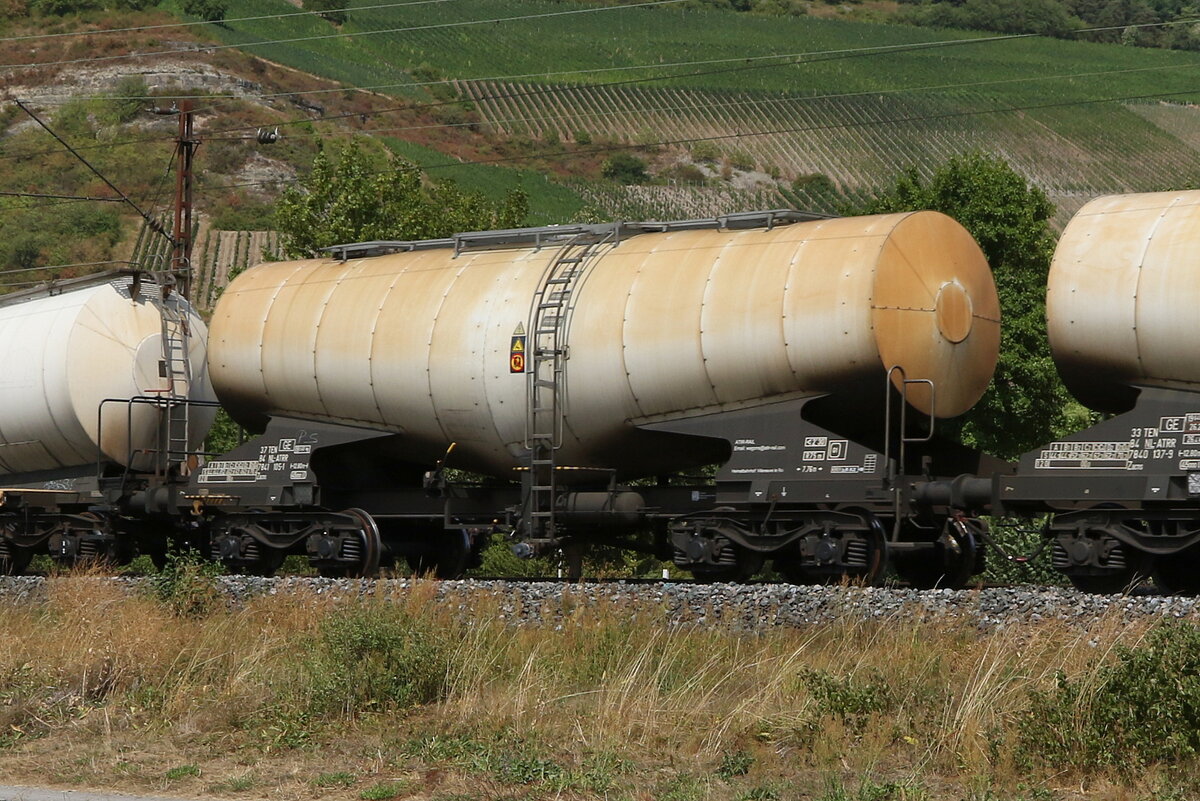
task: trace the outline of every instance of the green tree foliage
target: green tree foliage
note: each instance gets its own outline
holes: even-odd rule
[[[886,20],[931,27],[982,30],[1006,33],[1025,33],[1149,47],[1200,50],[1200,26],[1193,22],[1200,14],[1200,4],[1195,0],[899,0],[901,7],[897,12],[884,11],[877,7],[866,10],[859,18],[875,21],[882,15]],[[692,10],[715,10],[741,12],[765,16],[802,16],[812,13],[817,4],[812,0],[687,0],[682,7]],[[823,5],[836,6],[842,11],[862,0],[823,0]],[[1080,33],[1085,27],[1102,29]],[[1175,23],[1163,26],[1156,23]]]
[[[419,169],[411,163],[395,157],[379,168],[355,140],[350,142],[334,160],[322,150],[314,160],[311,172],[300,187],[290,187],[280,196],[275,213],[275,225],[284,238],[284,253],[293,258],[315,255],[324,247],[358,241],[418,239],[445,237],[457,232],[521,226],[528,213],[528,199],[520,189],[510,191],[502,201],[493,202],[481,194],[463,192],[452,181],[434,184],[423,181]]]
[[[913,6],[901,14],[901,20],[920,25],[994,31],[1008,33],[1034,33],[1043,35],[1080,37],[1094,41],[1180,49],[1200,49],[1200,29],[1195,25],[1172,24],[1153,27],[1135,27],[1193,19],[1200,14],[1200,4],[1189,0],[900,0]],[[1076,33],[1083,28],[1103,28],[1085,33]]]
[[[1071,14],[1060,0],[967,0],[962,4],[938,2],[923,5],[908,17],[911,21],[928,26],[986,30],[1004,33],[1033,33],[1050,36],[1063,36],[1083,26],[1082,22]]]
[[[182,6],[184,13],[201,19],[205,21],[215,22],[223,20],[226,15],[228,7],[226,0],[184,0]]]
[[[1055,209],[1040,189],[1030,185],[1002,159],[975,152],[951,158],[926,183],[914,169],[899,176],[893,189],[851,213],[882,213],[926,209],[938,210],[956,219],[970,231],[983,250],[994,273],[1002,311],[1000,357],[992,383],[978,405],[956,422],[962,442],[1009,459],[1051,438],[1065,423],[1064,409],[1069,399],[1050,357],[1044,314],[1044,295],[1055,239],[1048,223]]]
[[[204,446],[205,452],[217,454],[226,454],[242,443],[244,433],[242,429],[228,414],[224,409],[218,409],[214,422],[205,440]]]
[[[619,151],[604,161],[601,171],[603,177],[625,184],[637,184],[646,182],[649,178],[645,161],[631,154]]]

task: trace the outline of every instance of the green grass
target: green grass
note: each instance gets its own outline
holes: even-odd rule
[[[192,764],[185,764],[168,769],[164,775],[167,780],[177,780],[189,777],[198,777],[201,773],[200,768]]]
[[[525,191],[530,199],[529,225],[545,225],[570,221],[584,207],[584,202],[578,193],[532,170],[474,165],[437,167],[428,173],[437,180],[453,180],[464,189],[481,193],[492,199],[500,199],[509,190],[519,188]],[[422,167],[447,164],[452,160],[439,151],[394,137],[383,137],[385,144],[396,153]]]
[[[355,776],[347,772],[340,771],[338,772],[322,773],[312,780],[311,784],[316,787],[323,788],[348,787],[353,785],[355,781]]]
[[[409,787],[408,783],[404,782],[388,782],[386,783],[379,783],[372,786],[361,791],[359,797],[365,801],[388,801],[408,791]]]

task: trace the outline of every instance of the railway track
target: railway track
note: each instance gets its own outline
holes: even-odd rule
[[[581,624],[617,617],[661,622],[666,626],[710,625],[748,631],[824,624],[840,621],[942,621],[986,628],[1054,622],[1084,629],[1104,620],[1183,620],[1200,624],[1200,598],[1140,592],[1128,595],[1094,595],[1067,588],[1024,586],[990,587],[965,590],[918,590],[905,588],[804,585],[765,582],[746,584],[704,584],[683,581],[599,580],[572,583],[558,580],[516,579],[479,579],[440,581],[407,578],[378,580],[287,577],[222,576],[211,581],[233,606],[241,606],[261,596],[294,593],[348,599],[367,597],[403,601],[415,593],[457,614],[507,621],[517,626]],[[133,593],[147,592],[152,583],[147,577],[0,577],[0,605],[37,603],[49,598],[60,581],[101,581],[115,583]]]

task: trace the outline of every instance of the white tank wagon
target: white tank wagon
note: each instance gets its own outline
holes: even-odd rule
[[[1085,205],[1071,220],[1058,243],[1048,280],[1047,319],[1052,352],[1060,372],[1071,391],[1088,406],[1107,411],[1125,411],[1134,404],[1133,385],[1200,391],[1200,316],[1195,312],[1200,306],[1200,190],[1099,197]]]
[[[988,264],[967,230],[936,211],[814,221],[740,230],[670,229],[603,241],[583,253],[568,301],[561,310],[562,406],[560,465],[614,468],[626,475],[687,467],[686,455],[663,453],[660,440],[636,426],[691,418],[791,399],[831,394],[852,401],[863,396],[882,397],[888,368],[901,367],[892,378],[925,379],[937,386],[908,385],[908,400],[920,411],[942,417],[960,414],[976,402],[990,380],[999,346],[999,307]],[[539,291],[563,266],[562,240],[545,231],[546,245],[477,250],[446,246],[372,257],[269,263],[246,271],[227,287],[213,315],[209,366],[217,394],[236,419],[251,422],[280,416],[383,429],[401,434],[414,460],[435,461],[455,442],[454,464],[509,477],[527,451],[530,421],[526,376],[514,374],[510,359],[519,341],[533,370],[538,322]]]
[[[134,277],[123,275],[58,293],[41,291],[0,298],[0,489],[15,476],[53,474],[85,467],[95,474],[99,461],[142,470],[150,466],[149,452],[159,445],[165,411],[154,403],[106,406],[101,424],[100,407],[104,400],[168,395],[172,382],[192,400],[213,399],[206,369],[206,326],[186,302],[179,300],[178,322],[187,328],[189,374],[167,377],[162,336],[173,327],[164,323],[164,306],[157,286],[146,283],[133,295]],[[199,447],[213,419],[213,409],[198,409],[188,419],[188,445],[191,450]]]

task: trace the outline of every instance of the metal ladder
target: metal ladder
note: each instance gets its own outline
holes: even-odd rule
[[[546,270],[541,285],[533,300],[530,317],[527,377],[527,411],[525,444],[529,462],[525,476],[526,512],[522,519],[526,541],[552,543],[556,540],[555,502],[557,496],[556,453],[562,444],[565,413],[566,365],[568,359],[567,326],[574,293],[593,258],[604,246],[618,242],[619,230],[615,227],[605,231],[580,233],[573,236],[562,246]]]
[[[190,334],[188,315],[189,308],[178,292],[170,291],[163,299],[161,305],[161,337],[163,356],[160,372],[167,384],[162,395],[166,408],[166,416],[164,422],[166,448],[162,455],[161,469],[165,472],[174,462],[181,464],[181,473],[186,474],[189,449],[189,430],[190,358],[189,354]]]

